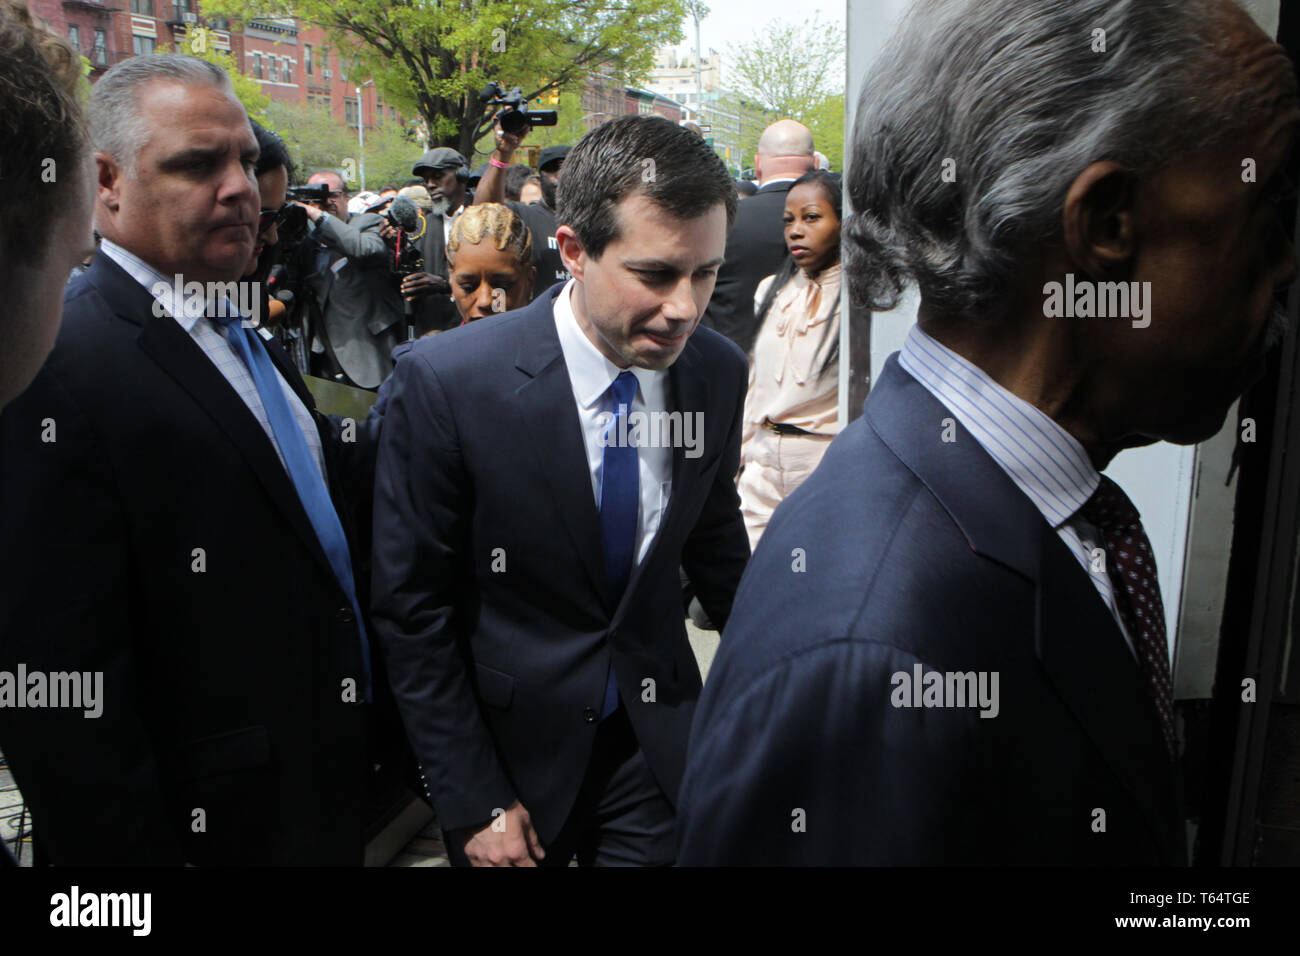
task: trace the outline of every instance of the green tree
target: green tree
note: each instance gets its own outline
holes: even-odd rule
[[[804,120],[813,133],[815,148],[827,156],[834,171],[843,172],[845,98],[843,92],[825,98],[811,109]]]
[[[476,142],[491,128],[491,113],[479,102],[478,93],[492,79],[509,88],[518,84],[529,101],[548,90],[576,90],[595,68],[639,77],[649,70],[657,47],[681,40],[682,0],[473,0],[434,3],[427,0],[205,0],[204,13],[242,19],[293,17],[324,29],[334,49],[350,63],[349,76],[374,79],[385,100],[411,116],[420,115],[428,125],[431,145],[453,146],[469,157]]]
[[[842,98],[844,86],[843,67],[846,49],[844,31],[838,24],[820,21],[815,14],[812,20],[797,25],[778,20],[770,21],[753,41],[732,46],[730,70],[737,86],[763,105],[783,116],[807,123],[826,98],[838,93]]]
[[[272,101],[262,90],[258,82],[240,72],[233,57],[212,45],[211,31],[204,27],[194,28],[192,24],[187,33],[177,46],[167,43],[159,48],[160,52],[177,52],[192,55],[219,66],[230,76],[235,94],[249,115],[260,122],[264,119],[266,109]]]
[[[263,122],[283,138],[297,169],[297,182],[304,182],[311,173],[320,169],[336,169],[354,175],[349,184],[354,191],[360,189],[361,156],[356,131],[337,120],[326,106],[313,104],[271,102]],[[411,135],[399,125],[391,122],[365,131],[365,187],[374,190],[386,185],[398,185],[412,177],[411,168],[422,151]]]

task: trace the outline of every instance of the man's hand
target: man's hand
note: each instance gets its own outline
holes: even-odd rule
[[[499,867],[534,866],[546,856],[540,841],[532,827],[529,813],[517,799],[505,812],[477,831],[468,828],[457,832],[452,838],[462,841],[462,848],[472,866],[495,866]]]
[[[398,234],[398,228],[386,219],[379,230],[380,236],[387,242],[394,242]]]
[[[422,272],[417,272],[406,276],[402,281],[400,289],[402,295],[409,300],[413,301],[428,295],[450,292],[450,284],[446,277]]]
[[[503,162],[510,162],[511,158],[531,129],[531,125],[525,127],[524,131],[517,134],[504,132],[500,125],[499,115],[493,122],[494,133],[496,145],[495,150],[496,158]]]
[[[326,213],[314,205],[307,204],[299,201],[293,201],[295,205],[305,210],[310,221],[314,222]]]

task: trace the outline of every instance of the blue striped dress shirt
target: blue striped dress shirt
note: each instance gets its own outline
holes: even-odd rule
[[[249,371],[222,333],[210,320],[200,321],[205,318],[204,310],[191,308],[195,304],[185,299],[174,303],[174,277],[164,275],[143,260],[121,247],[106,239],[101,242],[100,253],[109,257],[149,292],[195,342],[240,397],[269,439],[282,466],[285,462],[264,406]],[[277,369],[277,378],[327,488],[329,484],[320,434],[308,409]]]

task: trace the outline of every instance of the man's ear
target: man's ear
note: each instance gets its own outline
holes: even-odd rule
[[[96,171],[96,205],[101,204],[114,214],[119,210],[121,181],[124,177],[124,172],[111,155],[95,151],[94,156]]]
[[[571,275],[579,280],[583,279],[585,268],[588,256],[574,230],[569,225],[562,225],[557,228],[555,236],[562,261],[566,269]]]
[[[1112,161],[1099,161],[1091,164],[1075,179],[1068,190],[1062,215],[1063,236],[1067,258],[1082,271],[1096,278],[1105,279],[1123,272],[1136,253],[1137,240],[1134,207],[1137,183],[1132,171]]]

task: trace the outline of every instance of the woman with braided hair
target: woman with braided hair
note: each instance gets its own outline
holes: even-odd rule
[[[487,203],[468,207],[457,217],[451,228],[447,249],[452,297],[465,323],[496,313],[521,308],[529,303],[535,274],[530,231],[520,217],[504,204]]]
[[[458,215],[451,228],[447,248],[451,294],[464,324],[501,312],[511,311],[529,304],[535,275],[532,259],[531,233],[521,218],[504,204],[487,203],[467,207]],[[392,379],[391,374],[379,388],[378,397],[371,411],[371,420],[382,418],[386,410]],[[394,364],[413,346],[413,341],[398,346],[392,353]]]

